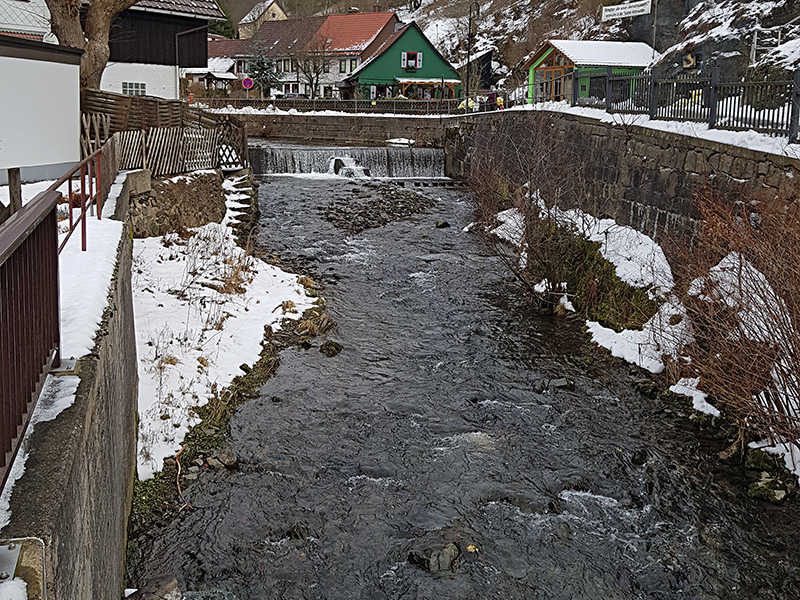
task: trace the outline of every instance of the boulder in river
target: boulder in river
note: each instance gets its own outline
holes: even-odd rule
[[[320,351],[324,354],[329,357],[333,357],[342,351],[342,346],[336,342],[329,340],[320,345]]]
[[[463,561],[463,555],[457,544],[450,542],[442,548],[429,547],[413,549],[408,556],[408,563],[429,572],[455,571],[459,568]]]

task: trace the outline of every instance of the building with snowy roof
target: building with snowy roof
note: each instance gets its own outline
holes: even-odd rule
[[[398,28],[374,53],[345,79],[342,94],[346,97],[360,97],[374,99],[401,95],[406,98],[429,99],[458,97],[461,82],[458,73],[433,45],[414,21]]]
[[[265,0],[267,1],[257,3],[238,23],[238,34],[240,39],[250,39],[255,33],[265,22],[272,21],[280,21],[289,19],[287,12],[277,0]]]
[[[578,98],[586,98],[592,96],[591,84],[598,78],[592,78],[592,74],[605,73],[610,68],[614,74],[638,75],[652,63],[656,55],[655,50],[646,43],[636,42],[577,40],[548,40],[524,63],[522,69],[528,71],[528,102],[547,100],[558,101],[572,96],[573,79],[579,87]]]

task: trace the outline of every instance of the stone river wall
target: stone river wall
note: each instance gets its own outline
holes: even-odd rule
[[[570,146],[580,157],[591,193],[605,214],[596,216],[610,217],[656,238],[675,230],[694,231],[697,217],[693,194],[710,180],[717,180],[733,186],[743,186],[758,199],[794,198],[800,195],[800,160],[639,126],[608,123],[570,114],[533,111],[507,111],[459,118],[449,124],[446,134],[446,171],[449,176],[463,177],[470,169],[470,157],[479,152],[493,152],[493,147],[476,147],[475,140],[498,139],[500,131],[505,136],[523,135],[531,130],[548,131],[541,144],[549,145],[560,136],[577,142]],[[531,120],[545,120],[546,127],[532,127]]]

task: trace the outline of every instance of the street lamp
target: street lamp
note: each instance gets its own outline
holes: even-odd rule
[[[469,104],[470,90],[470,81],[471,55],[472,37],[473,19],[478,23],[480,19],[480,7],[479,2],[475,1],[470,4],[469,11],[468,49],[467,63],[466,68],[466,103]]]

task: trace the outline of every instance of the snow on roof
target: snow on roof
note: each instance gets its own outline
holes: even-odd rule
[[[207,67],[187,68],[183,71],[188,74],[197,74],[212,73],[217,76],[227,73],[235,64],[235,59],[222,57],[209,57],[208,60]]]
[[[428,84],[438,84],[442,82],[442,78],[402,78],[398,77],[396,79],[398,83],[405,83]],[[458,79],[443,79],[444,83],[455,84],[460,84],[462,80]]]
[[[275,0],[266,0],[268,1],[256,3],[253,7],[239,22],[239,24],[243,24],[255,22],[269,7]]]
[[[201,18],[205,17],[213,20],[224,19],[225,15],[214,0],[140,0],[131,8],[149,11],[162,12],[173,14],[178,14]]]
[[[646,67],[650,65],[656,55],[652,47],[645,43],[637,42],[602,41],[580,40],[551,40],[547,41],[577,66],[615,66]]]
[[[468,60],[466,57],[463,61],[452,65],[454,69],[458,70],[465,66],[469,59],[469,62],[473,62],[486,55],[494,51],[496,49],[492,47],[485,50],[478,52],[472,52]]]
[[[373,12],[329,15],[317,34],[314,38],[324,40],[326,49],[331,52],[363,52],[395,17],[395,12]]]

